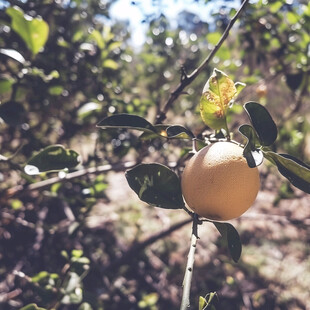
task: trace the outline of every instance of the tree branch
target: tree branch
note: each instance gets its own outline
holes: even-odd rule
[[[19,185],[8,189],[5,194],[5,197],[8,198],[19,195],[19,194],[24,193],[30,192],[36,190],[41,190],[46,188],[56,183],[63,182],[67,181],[90,174],[97,174],[106,172],[111,171],[122,171],[126,169],[131,168],[138,163],[135,161],[127,161],[129,162],[120,163],[113,165],[108,164],[96,167],[87,168],[83,169],[73,172],[69,173],[63,178],[59,177],[55,177],[35,183],[27,185]]]
[[[192,226],[192,231],[190,245],[186,268],[183,283],[183,292],[181,305],[180,310],[185,310],[189,308],[190,306],[190,295],[191,283],[192,279],[196,248],[198,236],[198,224],[202,224],[201,223],[198,219],[198,215],[196,213],[195,215]]]
[[[173,103],[182,93],[185,88],[193,82],[196,78],[208,65],[217,52],[228,36],[230,31],[248,2],[250,0],[244,0],[242,4],[239,9],[230,21],[225,30],[223,34],[217,43],[203,62],[201,63],[199,67],[194,70],[190,75],[184,75],[184,69],[182,69],[181,80],[179,84],[175,90],[171,93],[161,112],[157,116],[156,124],[160,123],[166,118],[166,114]]]
[[[138,255],[138,253],[145,249],[147,247],[159,240],[164,238],[169,235],[173,232],[181,228],[192,221],[192,219],[191,218],[180,221],[167,229],[164,230],[156,233],[147,238],[143,241],[135,243],[119,258],[110,263],[106,268],[105,266],[105,270],[114,270],[120,266],[131,260],[132,257]]]

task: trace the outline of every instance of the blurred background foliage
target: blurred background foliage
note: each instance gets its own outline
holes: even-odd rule
[[[214,0],[192,1],[215,6],[217,11],[207,23],[188,9],[179,13],[176,26],[167,18],[161,1],[151,2],[158,14],[146,15],[142,23],[148,27],[143,47],[132,46],[132,29],[122,20],[111,19],[110,8],[115,1],[73,0],[12,0],[0,2],[0,207],[0,309],[18,309],[33,303],[28,309],[36,309],[36,305],[48,309],[179,309],[182,278],[190,231],[182,223],[171,235],[169,229],[185,219],[183,214],[142,206],[129,190],[122,172],[134,162],[143,160],[174,164],[177,173],[182,170],[181,156],[191,143],[184,141],[174,142],[164,139],[141,140],[136,132],[121,130],[102,131],[95,126],[104,117],[119,113],[128,113],[143,116],[153,123],[184,72],[191,73],[215,46],[236,10],[223,1],[219,7]],[[274,147],[277,151],[293,154],[309,164],[310,146],[309,76],[310,72],[310,3],[306,0],[258,0],[250,3],[207,69],[188,88],[167,113],[165,124],[179,124],[189,127],[198,137],[209,131],[200,120],[198,105],[203,86],[215,67],[225,72],[234,80],[248,84],[239,96],[229,120],[233,132],[246,119],[241,105],[250,100],[265,104],[278,125],[279,137]],[[245,249],[239,265],[229,260],[218,236],[211,228],[203,228],[202,235],[208,235],[208,240],[202,240],[197,260],[198,266],[194,276],[193,293],[197,309],[198,296],[215,289],[220,297],[218,309],[309,309],[309,222],[309,199],[274,175],[271,167],[262,168],[262,192],[255,206],[256,210],[275,215],[269,226],[258,219],[255,227],[251,219],[237,222]],[[69,178],[64,181],[63,174],[45,173],[35,176],[26,175],[23,168],[34,153],[51,144],[61,144],[81,154],[82,163],[68,174]],[[290,273],[285,269],[293,265],[304,269]],[[269,271],[278,263],[282,267],[277,273]],[[131,1],[131,5],[140,7],[140,2]],[[304,275],[303,281],[297,279],[300,274]],[[166,235],[156,235],[162,231],[167,231]]]

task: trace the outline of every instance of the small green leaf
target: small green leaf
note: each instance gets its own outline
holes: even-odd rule
[[[258,148],[259,144],[260,145],[258,137],[253,127],[249,125],[245,124],[239,127],[239,131],[242,135],[246,137],[247,141],[247,143],[244,149],[243,154],[246,159],[248,164],[250,168],[253,168],[259,166],[263,161],[264,157],[262,152]]]
[[[220,233],[221,235],[224,239],[227,244],[230,253],[232,257],[235,262],[239,262],[238,261],[241,255],[242,247],[240,237],[237,231],[234,227],[234,226],[228,223],[218,222],[214,222],[213,220],[213,223]]]
[[[96,102],[88,102],[83,105],[78,109],[77,114],[79,117],[79,118],[83,119],[92,114],[92,112],[99,111],[102,107],[103,106]]]
[[[57,96],[61,95],[63,93],[64,87],[60,85],[56,85],[52,86],[48,88],[48,92],[50,95]]]
[[[261,145],[265,146],[269,146],[274,143],[277,137],[277,128],[271,116],[265,107],[258,103],[254,102],[249,102],[244,105],[244,109],[245,109],[258,136]]]
[[[169,126],[166,131],[169,138],[174,138],[187,139],[191,139],[195,138],[194,134],[188,129],[182,126],[178,125],[172,125],[174,126]]]
[[[220,39],[222,35],[220,32],[211,32],[207,34],[206,38],[208,43],[213,44],[211,45],[216,45]]]
[[[275,3],[270,3],[269,8],[269,9],[272,14],[276,13],[280,10],[283,5],[283,2],[279,0],[277,1],[273,2]]]
[[[42,173],[42,172],[55,171],[72,168],[76,166],[80,163],[80,155],[76,152],[74,150],[66,149],[61,145],[53,145],[47,147],[31,158],[28,162],[24,169],[25,172],[30,175],[34,175]]]
[[[151,205],[167,209],[176,209],[183,208],[184,204],[181,189],[180,181],[177,175],[169,168],[160,164],[152,163],[150,164],[141,164],[126,172],[127,181],[130,187],[134,190],[141,200]]]
[[[2,49],[1,47],[0,52],[0,54],[6,55],[7,56],[22,64],[24,64],[26,61],[24,57],[17,51],[12,49]]]
[[[12,201],[11,199],[11,206],[13,210],[18,210],[22,208],[23,206],[23,202],[21,200],[17,199],[13,199]]]
[[[1,104],[0,105],[0,118],[4,120],[3,121],[9,125],[14,126],[20,125],[25,122],[26,115],[25,110],[22,104],[18,102],[13,101],[9,101]]]
[[[223,129],[227,130],[226,115],[228,110],[231,105],[232,101],[238,93],[236,86],[232,80],[223,72],[219,70],[214,69],[213,73],[205,85],[203,91],[200,101],[200,111],[202,119],[206,125],[216,130]],[[240,92],[240,82],[237,86]]]
[[[213,305],[215,300],[214,301],[214,297],[218,297],[217,296],[216,292],[210,292],[212,293],[208,293],[205,297],[200,296],[199,299],[199,310],[205,310],[209,309],[212,310],[216,310],[215,306]]]
[[[105,61],[104,59],[102,66],[105,68],[113,70],[117,70],[119,66],[117,62],[111,59],[106,59]]]
[[[207,305],[207,301],[206,300],[204,297],[200,296],[199,299],[199,310],[204,310]]]
[[[143,118],[139,116],[127,114],[117,114],[108,117],[104,119],[97,124],[97,127],[99,127],[103,129],[112,128],[120,128],[133,129],[137,130],[150,132],[154,133],[158,133],[157,132],[153,125]]]
[[[276,165],[280,173],[289,180],[292,184],[306,193],[310,194],[310,166],[298,159],[293,156],[286,154],[278,154],[271,151],[264,152],[265,157]]]
[[[31,16],[25,15],[23,11],[17,6],[7,8],[6,13],[10,16],[12,20],[11,25],[12,29],[23,39],[27,46],[32,52],[35,56],[45,44],[48,38],[49,28],[48,24],[45,21],[38,17],[33,19]]]
[[[1,78],[0,76],[0,94],[1,94],[11,91],[12,87],[12,85],[17,81],[14,78],[10,77],[6,77],[2,76]]]
[[[138,305],[139,309],[152,309],[154,305],[155,307],[157,303],[159,298],[159,294],[154,292],[154,293],[147,294],[143,296],[141,300],[139,301]]]
[[[20,310],[46,310],[45,308],[39,307],[34,303],[30,304],[29,304],[21,308]]]
[[[250,150],[256,150],[259,146],[260,148],[260,142],[258,137],[253,127],[247,124],[244,124],[239,127],[239,131],[247,140],[249,147]]]
[[[286,82],[288,86],[291,90],[296,91],[300,86],[302,83],[304,74],[301,70],[301,72],[289,74],[286,74],[285,79],[286,77]]]
[[[32,282],[36,283],[40,283],[43,279],[44,280],[50,276],[50,274],[46,271],[40,271],[40,272],[31,278]]]
[[[73,304],[77,304],[81,302],[83,298],[83,293],[81,279],[79,275],[77,273],[73,272],[68,272],[62,288],[64,296],[61,301],[62,304],[68,304],[66,305]]]
[[[74,249],[71,251],[71,255],[74,257],[78,258],[82,257],[83,253],[83,250],[80,250]]]
[[[78,310],[93,310],[93,309],[89,303],[85,302],[84,302],[79,306]]]
[[[90,38],[94,40],[99,48],[102,49],[105,47],[105,43],[102,35],[98,30],[95,29],[91,32],[90,37]]]

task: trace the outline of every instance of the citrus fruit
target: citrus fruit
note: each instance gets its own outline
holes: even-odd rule
[[[218,142],[208,146],[204,147],[191,158],[184,169],[181,182],[183,195],[186,202],[189,207],[200,216],[213,220],[223,221],[232,219],[238,217],[246,211],[253,203],[256,198],[260,185],[259,173],[257,167],[253,168],[249,167],[246,160],[243,155],[243,148],[232,142]]]

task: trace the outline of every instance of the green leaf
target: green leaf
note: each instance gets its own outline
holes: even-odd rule
[[[217,296],[216,292],[210,292],[212,293],[208,293],[205,297],[200,296],[199,299],[199,310],[208,310],[206,309],[214,310],[216,309],[213,304],[214,302],[214,297],[218,297]]]
[[[144,131],[148,132],[157,133],[157,132],[153,125],[143,118],[139,116],[127,114],[117,114],[108,117],[104,119],[97,124],[97,127],[99,127],[103,129],[112,128],[118,128],[135,129],[140,131]]]
[[[306,193],[310,194],[310,166],[298,159],[293,156],[286,154],[278,154],[271,151],[264,152],[265,157],[276,165],[280,173],[289,180],[292,184]]]
[[[206,299],[204,297],[200,296],[199,299],[199,310],[204,310],[206,306],[208,306]]]
[[[167,134],[166,130],[169,126],[170,125],[166,125],[158,124],[153,126],[155,131],[150,131],[152,132],[147,131],[143,132],[143,134],[138,138],[140,139],[146,141],[144,140],[149,140],[154,139],[159,137],[164,138],[162,137],[167,138]]]
[[[243,154],[246,159],[248,164],[250,168],[253,168],[260,165],[263,161],[264,157],[262,151],[258,149],[259,144],[260,145],[258,137],[253,127],[249,125],[245,124],[239,127],[239,131],[242,135],[246,137],[247,141],[247,143],[244,149]]]
[[[256,150],[259,146],[260,148],[260,142],[258,136],[253,127],[247,124],[246,124],[239,126],[239,132],[246,138],[248,142],[247,145],[249,145],[249,149],[254,150]]]
[[[220,233],[221,235],[224,239],[227,244],[230,253],[232,257],[235,262],[239,262],[238,261],[241,255],[242,247],[240,237],[237,231],[234,227],[234,226],[228,223],[218,222],[214,222],[213,220],[213,223]]]
[[[208,43],[213,44],[211,45],[216,45],[219,41],[222,35],[220,32],[210,32],[212,33],[208,33],[206,37]]]
[[[21,308],[20,310],[46,310],[45,308],[39,307],[34,303],[30,304],[29,304]]]
[[[269,146],[274,143],[277,137],[277,127],[268,111],[265,107],[258,103],[254,102],[249,102],[244,105],[244,108],[246,111],[256,132],[260,142],[264,146]]]
[[[14,210],[18,210],[22,208],[23,206],[23,202],[18,199],[14,199],[12,200],[11,201],[11,208]]]
[[[105,68],[113,70],[117,70],[118,68],[119,67],[117,62],[111,59],[106,59],[105,61],[104,59],[102,66]]]
[[[51,275],[46,271],[40,271],[40,272],[31,278],[32,282],[37,283],[38,281],[38,283],[45,279],[49,277]]]
[[[47,23],[39,17],[35,18],[25,15],[23,11],[17,6],[7,8],[6,13],[12,18],[11,25],[12,29],[23,39],[27,46],[32,52],[35,56],[45,44],[48,38],[49,31],[49,27]]]
[[[62,288],[64,295],[64,296],[61,301],[62,304],[68,304],[66,305],[73,304],[80,304],[83,299],[83,292],[82,288],[81,279],[80,277],[77,273],[73,272],[68,272]]]
[[[156,304],[157,304],[159,298],[159,294],[154,292],[154,293],[147,294],[143,296],[141,300],[138,303],[139,310],[140,309],[153,309],[153,306],[155,306],[157,310]]]
[[[102,108],[102,107],[103,106],[96,102],[88,102],[83,105],[78,109],[77,114],[79,118],[83,119],[92,114],[93,112],[98,111]]]
[[[279,0],[275,2],[270,4],[269,7],[269,9],[272,14],[276,13],[280,10],[283,5],[283,4],[282,0],[281,1]]]
[[[31,158],[28,162],[24,169],[25,172],[30,175],[36,175],[42,173],[42,172],[55,171],[72,168],[76,166],[80,163],[80,155],[75,151],[70,149],[66,149],[61,145],[53,145],[47,147]]]
[[[288,21],[291,25],[298,23],[300,19],[300,15],[295,12],[291,11],[288,11],[286,15],[286,17]]]
[[[226,117],[227,112],[233,100],[240,90],[240,82],[238,85],[238,90],[232,80],[223,72],[219,70],[214,69],[213,73],[205,85],[203,91],[200,101],[200,111],[202,119],[206,125],[216,130],[223,129],[227,130]]]
[[[85,302],[84,302],[79,306],[78,310],[93,310],[93,309],[89,303]]]
[[[102,49],[105,47],[105,43],[102,35],[98,30],[95,29],[91,32],[90,37],[91,39],[95,40],[96,43],[99,48]]]
[[[52,86],[48,88],[48,92],[50,95],[57,96],[61,95],[63,93],[64,87],[60,85],[56,85]]]
[[[3,121],[9,125],[14,126],[20,125],[25,122],[26,115],[25,110],[22,104],[18,102],[13,101],[9,101],[1,104],[0,105],[0,117]]]
[[[297,72],[299,73],[286,74],[285,79],[286,77],[286,82],[288,86],[291,90],[295,91],[299,88],[302,83],[304,74],[303,72]]]
[[[1,47],[0,52],[0,54],[6,55],[7,56],[22,64],[24,64],[26,61],[22,55],[17,51],[12,49],[2,49]]]
[[[6,77],[2,76],[1,78],[0,76],[0,94],[7,93],[5,92],[11,91],[12,87],[12,85],[17,81],[14,78],[10,77]]]
[[[194,134],[188,129],[182,126],[178,125],[172,125],[174,126],[169,126],[166,131],[169,138],[174,138],[187,139],[191,139],[195,138]]]
[[[182,195],[180,181],[177,175],[169,168],[160,164],[152,163],[150,164],[141,164],[126,172],[127,181],[130,187],[134,190],[141,200],[153,206],[169,209],[177,209],[185,207]]]

